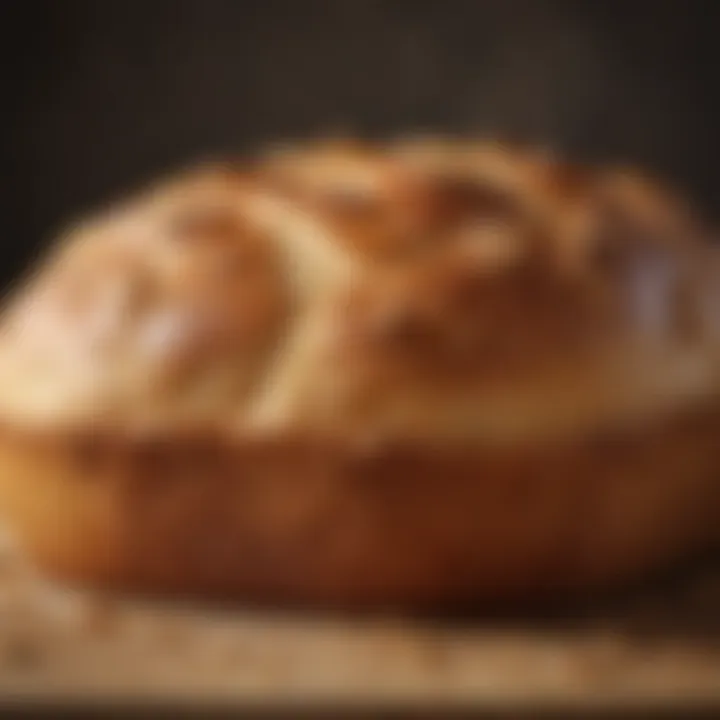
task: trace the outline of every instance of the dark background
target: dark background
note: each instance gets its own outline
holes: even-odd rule
[[[242,150],[258,141],[309,135],[342,128],[374,136],[410,129],[452,131],[500,132],[552,144],[581,157],[624,160],[644,164],[685,186],[708,211],[720,206],[717,130],[720,124],[715,66],[719,57],[716,0],[675,2],[578,0],[325,0],[145,0],[55,0],[0,0],[3,108],[2,159],[6,184],[0,221],[3,241],[2,282],[14,276],[64,221],[158,173],[198,158]]]

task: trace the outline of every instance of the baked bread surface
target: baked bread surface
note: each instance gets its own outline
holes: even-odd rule
[[[341,603],[432,602],[606,583],[648,567],[708,540],[717,524],[720,453],[715,448],[720,416],[720,264],[705,227],[677,194],[627,170],[575,166],[545,153],[490,143],[429,139],[373,145],[341,140],[284,148],[247,162],[203,166],[159,183],[70,228],[7,301],[0,336],[0,484],[8,516],[42,562],[67,574],[125,586]]]

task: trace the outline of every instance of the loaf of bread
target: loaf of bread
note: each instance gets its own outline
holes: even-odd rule
[[[547,153],[497,143],[424,139],[381,143],[331,141],[279,148],[246,161],[202,166],[154,185],[71,227],[5,301],[0,333],[0,513],[41,568],[61,577],[105,587],[344,607],[427,606],[567,594],[629,581],[717,539],[720,516],[720,258],[705,224],[679,194],[630,170],[574,166]]]

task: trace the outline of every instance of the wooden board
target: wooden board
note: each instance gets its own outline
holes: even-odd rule
[[[405,620],[385,618],[337,618],[190,607],[177,604],[114,599],[49,586],[9,548],[0,554],[0,701],[160,701],[177,702],[318,704],[448,706],[500,707],[504,706],[606,708],[648,705],[715,703],[720,710],[720,569],[715,562],[685,574],[673,586],[636,593],[612,604],[612,610],[587,609],[573,617],[538,620]]]

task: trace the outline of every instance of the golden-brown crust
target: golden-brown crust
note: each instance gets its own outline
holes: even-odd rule
[[[87,421],[93,411],[92,421],[124,419],[129,415],[165,418],[171,415],[194,422],[221,414],[225,404],[234,408],[249,389],[287,319],[289,301],[281,266],[263,232],[248,221],[243,211],[245,192],[242,179],[221,168],[174,181],[76,229],[8,310],[3,329],[4,403],[17,412],[33,407],[33,395],[41,394],[38,414],[59,417],[76,412]],[[208,408],[196,397],[208,385],[216,385]]]
[[[47,423],[108,423],[132,426],[205,423],[251,425],[270,416],[291,433],[296,426],[326,428],[378,423],[377,416],[356,418],[354,395],[372,396],[378,372],[399,380],[397,397],[382,388],[386,403],[375,408],[381,420],[405,394],[423,395],[461,380],[460,395],[481,405],[490,391],[509,398],[528,397],[560,375],[577,396],[638,393],[637,406],[668,394],[671,399],[719,389],[716,373],[696,369],[716,351],[700,322],[702,285],[695,276],[709,252],[683,205],[670,194],[630,174],[572,167],[551,157],[490,144],[425,144],[384,148],[338,142],[289,151],[256,163],[251,172],[229,166],[208,167],[159,185],[70,234],[36,279],[9,308],[0,341],[0,412]],[[422,423],[406,417],[391,432],[412,435]],[[651,360],[661,377],[646,390],[636,374],[646,375]],[[331,416],[320,398],[334,375]],[[542,400],[552,426],[552,405]],[[691,378],[684,369],[689,363],[697,370]],[[598,419],[590,408],[588,422]]]
[[[572,166],[549,155],[495,144],[422,141],[381,146],[336,142],[286,150],[248,166],[210,166],[160,184],[72,230],[7,305],[0,333],[0,470],[4,510],[45,564],[69,574],[121,585],[345,604],[419,603],[594,585],[620,578],[696,546],[719,520],[720,457],[715,447],[720,409],[720,260],[693,214],[675,194],[632,173]],[[89,447],[77,455],[76,437]]]
[[[720,413],[713,409],[635,429],[604,433],[580,442],[539,443],[516,447],[392,443],[371,445],[325,438],[281,437],[229,442],[214,434],[135,439],[113,435],[57,436],[3,431],[0,443],[0,503],[35,559],[53,575],[112,588],[344,608],[430,608],[477,602],[549,597],[617,585],[718,538],[720,491],[715,447],[720,424]]]

